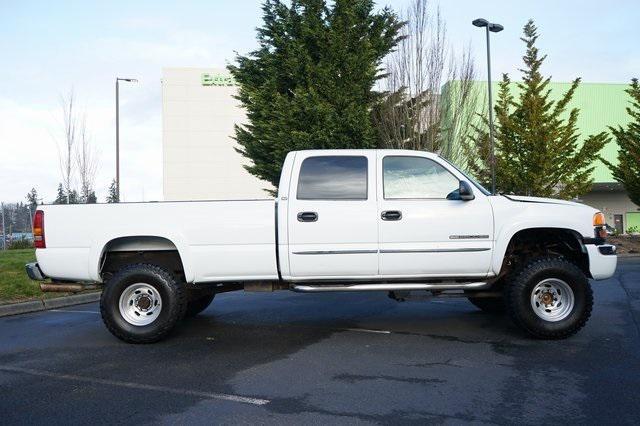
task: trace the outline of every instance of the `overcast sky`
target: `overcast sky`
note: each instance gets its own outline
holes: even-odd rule
[[[123,197],[126,201],[162,200],[161,92],[160,81],[162,67],[221,67],[233,59],[234,51],[245,53],[255,47],[255,27],[260,24],[260,1],[250,0],[220,1],[112,1],[108,2],[0,0],[0,51],[2,55],[0,76],[0,201],[11,202],[24,200],[24,196],[34,185],[47,202],[53,201],[60,176],[56,140],[61,140],[60,96],[73,90],[86,115],[92,141],[100,156],[96,184],[99,200],[103,201],[110,181],[115,175],[115,151],[114,80],[116,76],[138,78],[140,83],[121,85],[121,176]],[[460,49],[467,44],[471,45],[483,78],[485,68],[484,33],[470,25],[472,19],[482,17],[503,24],[506,30],[492,38],[494,77],[505,71],[517,78],[524,44],[519,40],[522,27],[528,18],[534,18],[541,34],[538,47],[549,56],[542,71],[558,81],[568,81],[580,75],[587,82],[627,82],[633,76],[640,77],[640,55],[637,48],[640,37],[640,9],[636,0],[611,2],[593,1],[512,1],[442,0],[440,4],[453,48]],[[398,10],[407,6],[409,0],[378,1],[379,6],[390,5]]]

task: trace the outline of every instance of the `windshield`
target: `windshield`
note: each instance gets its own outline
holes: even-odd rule
[[[473,178],[459,168],[455,165],[446,159],[442,157],[439,157],[443,160],[448,164],[450,165],[459,172],[485,195],[491,195],[491,192],[489,191],[485,188]]]

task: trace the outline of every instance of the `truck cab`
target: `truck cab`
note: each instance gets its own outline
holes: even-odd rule
[[[336,150],[332,151],[305,151],[290,153],[285,162],[278,193],[279,245],[282,278],[294,281],[334,279],[377,279],[384,280],[449,277],[484,278],[495,275],[491,264],[494,235],[493,215],[488,193],[481,187],[475,187],[458,171],[433,154],[424,152],[375,150],[365,151]]]

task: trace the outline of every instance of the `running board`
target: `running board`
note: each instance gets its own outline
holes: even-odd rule
[[[432,283],[434,284],[423,283],[371,284],[331,285],[313,285],[291,284],[290,291],[305,293],[336,292],[378,291],[403,291],[426,290],[453,290],[468,289],[479,290],[489,288],[492,284],[485,282],[471,282],[461,283],[452,282],[448,283]]]

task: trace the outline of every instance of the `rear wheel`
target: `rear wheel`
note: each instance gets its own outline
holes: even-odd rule
[[[201,294],[195,294],[190,296],[188,301],[186,310],[185,317],[192,317],[197,315],[206,309],[211,303],[215,297],[215,293]]]
[[[183,285],[169,272],[157,266],[148,264],[133,264],[123,268],[112,276],[106,284],[101,297],[100,308],[103,321],[110,332],[121,340],[131,343],[150,343],[158,341],[167,336],[184,315],[186,307],[186,293]]]
[[[533,261],[521,270],[507,287],[506,292],[507,309],[514,322],[532,336],[544,339],[561,339],[573,335],[585,325],[591,314],[593,303],[593,294],[587,278],[580,268],[563,258],[541,258]]]

